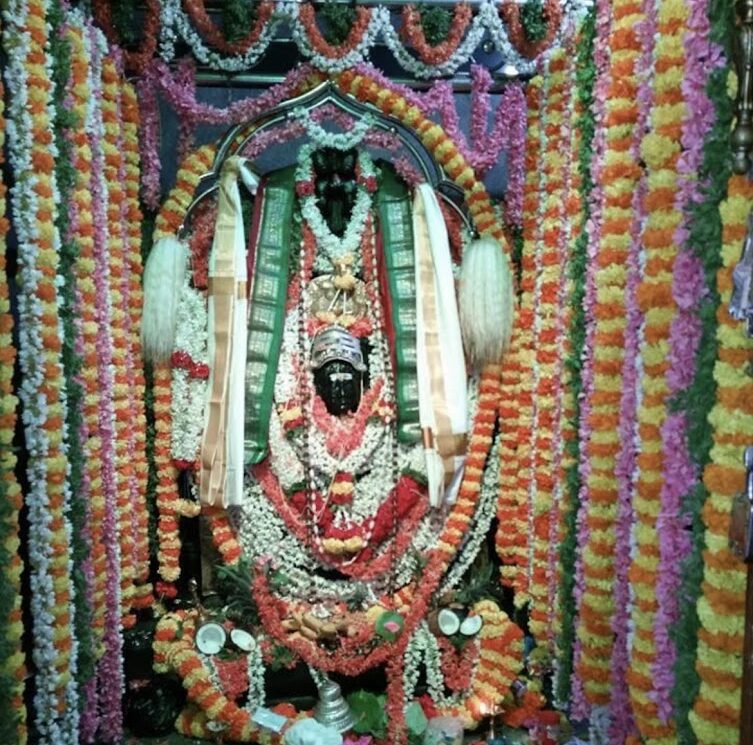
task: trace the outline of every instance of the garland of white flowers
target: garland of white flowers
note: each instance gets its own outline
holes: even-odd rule
[[[414,699],[421,663],[423,662],[425,670],[428,693],[430,697],[439,708],[444,709],[459,707],[466,694],[462,691],[449,696],[445,695],[445,682],[441,667],[441,653],[436,637],[430,630],[426,621],[422,621],[416,629],[408,643],[404,655],[403,686],[404,705],[408,704]],[[478,646],[478,639],[474,638],[466,643]]]
[[[265,668],[261,648],[257,639],[247,654],[247,668],[249,688],[247,701],[245,706],[246,710],[252,713],[265,704],[266,697],[265,678]]]
[[[369,130],[374,124],[374,119],[369,113],[357,120],[350,130],[340,133],[329,132],[318,122],[312,118],[312,112],[304,107],[297,107],[288,113],[289,118],[300,124],[316,148],[332,148],[343,151],[351,150],[361,143]]]
[[[202,64],[207,65],[213,69],[228,72],[244,72],[256,64],[265,53],[275,33],[278,23],[283,18],[276,12],[263,27],[259,39],[246,52],[240,55],[226,57],[212,50],[205,45],[201,37],[193,27],[189,18],[181,6],[181,0],[162,0],[161,23],[160,53],[163,59],[168,62],[175,59],[175,47],[179,36],[188,44],[195,59]]]
[[[30,32],[30,11],[26,0],[10,0],[4,12],[3,46],[7,55],[5,74],[8,90],[8,152],[16,177],[11,196],[13,222],[18,241],[18,262],[19,362],[22,374],[19,397],[23,404],[23,419],[28,457],[25,502],[28,509],[28,559],[30,568],[31,612],[33,623],[32,658],[36,667],[34,705],[36,726],[42,743],[65,745],[78,742],[77,644],[74,633],[74,600],[71,596],[68,609],[69,621],[65,629],[54,628],[55,589],[50,567],[53,559],[50,503],[47,491],[47,461],[50,444],[45,427],[48,415],[47,400],[40,390],[44,384],[46,359],[42,330],[45,326],[37,290],[42,273],[38,268],[40,231],[37,219],[36,169],[32,163],[34,123],[29,112],[29,81],[27,64],[34,44]],[[58,695],[61,684],[61,672],[58,668],[55,640],[69,638],[71,642],[63,702]],[[49,239],[55,252],[59,252],[60,236],[51,218]],[[60,203],[54,171],[47,174],[54,204]],[[70,494],[67,481],[63,493],[62,515],[69,510]],[[45,54],[45,79],[52,82],[51,58]],[[50,122],[54,121],[53,97],[48,94],[46,104]],[[66,459],[66,436],[63,432],[59,457]],[[62,530],[70,539],[71,525],[64,516]],[[46,146],[53,158],[58,155],[53,141]],[[62,422],[65,428],[65,400],[61,391]],[[67,571],[70,577],[73,562],[68,560]]]
[[[349,221],[342,237],[338,237],[331,231],[318,206],[316,198],[312,193],[300,197],[301,213],[311,229],[317,242],[317,258],[323,253],[332,265],[347,255],[351,255],[355,260],[355,272],[360,267],[361,259],[358,250],[362,240],[367,219],[371,213],[372,195],[361,181],[375,175],[374,165],[367,151],[361,150],[358,155],[358,162],[360,170],[360,177],[357,184],[357,193]],[[298,165],[295,176],[297,182],[312,183],[314,178],[312,155],[315,148],[312,144],[306,144],[299,150]]]
[[[269,22],[264,25],[259,39],[242,54],[224,55],[212,50],[206,45],[181,6],[181,0],[162,0],[160,54],[167,63],[176,58],[176,46],[181,39],[187,44],[195,59],[215,70],[227,72],[243,72],[258,62],[266,52],[279,25],[287,25],[301,54],[308,58],[318,69],[331,74],[341,72],[365,61],[380,37],[398,62],[404,69],[419,78],[436,78],[454,74],[462,65],[467,64],[487,33],[497,52],[521,74],[528,75],[535,70],[535,62],[522,56],[510,42],[505,25],[500,17],[497,2],[487,0],[479,5],[478,12],[469,25],[464,39],[448,59],[437,65],[428,64],[416,58],[402,42],[392,22],[390,10],[387,6],[372,6],[369,24],[357,45],[342,57],[332,58],[315,51],[300,17],[301,2],[279,0]],[[563,28],[568,17],[578,19],[592,3],[588,0],[575,0],[564,5]]]
[[[174,459],[188,463],[193,463],[198,454],[204,422],[204,412],[206,397],[207,377],[198,377],[185,367],[178,364],[173,364],[172,375],[171,413],[173,424],[171,431],[171,454]],[[188,276],[179,296],[176,321],[175,352],[185,354],[193,365],[208,365],[207,338],[207,315],[206,302],[201,292],[190,286]]]
[[[382,29],[386,26],[391,26],[389,12],[386,8],[380,7],[372,8],[369,24],[358,44],[351,51],[339,58],[334,59],[318,53],[312,46],[307,32],[300,18],[300,10],[302,3],[294,1],[277,5],[280,12],[285,15],[292,32],[292,37],[301,53],[312,61],[314,66],[329,73],[339,73],[353,67],[366,58],[370,50],[374,45]]]

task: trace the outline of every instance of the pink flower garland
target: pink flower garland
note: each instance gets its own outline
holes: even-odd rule
[[[632,221],[625,299],[627,318],[625,333],[625,354],[622,371],[623,386],[620,404],[620,447],[615,468],[618,485],[618,511],[615,529],[615,610],[611,625],[615,635],[611,666],[612,696],[610,703],[610,737],[621,742],[635,729],[628,687],[624,684],[629,666],[630,584],[629,579],[631,534],[634,522],[633,500],[637,450],[637,417],[640,344],[640,334],[643,318],[637,303],[637,290],[641,280],[640,257],[642,249],[641,232],[646,215],[644,202],[647,186],[644,173],[631,200]],[[652,103],[653,52],[656,29],[656,3],[652,0],[644,0],[642,10],[644,17],[636,31],[643,49],[635,69],[641,80],[638,92],[639,111],[630,152],[639,161],[641,140],[648,122]]]
[[[497,108],[492,125],[488,131],[489,92],[493,80],[485,68],[476,65],[472,69],[472,148],[463,133],[451,86],[445,81],[436,81],[428,92],[420,95],[405,86],[393,83],[367,63],[360,63],[354,67],[358,73],[374,79],[383,87],[404,96],[409,104],[416,106],[426,115],[438,114],[444,130],[456,144],[462,155],[481,176],[496,163],[502,150],[507,154],[508,179],[507,192],[508,222],[519,226],[521,220],[525,133],[525,98],[520,85],[507,86]],[[243,99],[223,109],[197,102],[192,67],[183,64],[174,74],[161,60],[155,60],[146,71],[138,86],[142,123],[141,157],[142,165],[142,195],[147,206],[153,210],[159,208],[160,194],[159,119],[158,95],[163,97],[177,113],[180,120],[179,147],[184,150],[189,140],[189,133],[196,124],[232,124],[247,121],[291,97],[306,79],[318,74],[310,64],[305,64],[290,73],[283,82],[256,98]]]
[[[678,161],[679,186],[675,206],[684,216],[674,235],[674,240],[681,249],[674,262],[672,292],[678,311],[670,328],[668,384],[670,395],[675,396],[692,385],[696,359],[702,331],[698,307],[705,294],[705,279],[702,264],[689,243],[689,214],[693,205],[702,199],[702,185],[695,176],[702,164],[704,138],[714,124],[715,109],[705,92],[709,75],[723,63],[721,50],[709,40],[708,0],[693,0],[685,42],[686,72],[682,85],[687,108],[681,138],[684,151]],[[682,564],[692,548],[682,507],[683,499],[691,492],[698,480],[698,470],[688,453],[687,432],[688,424],[686,412],[678,411],[669,414],[661,430],[663,449],[663,482],[660,494],[661,508],[657,522],[660,549],[656,588],[658,607],[654,622],[656,654],[652,669],[654,686],[653,693],[660,719],[666,723],[673,715],[672,693],[677,650],[669,632],[679,618],[681,573]]]
[[[596,274],[596,257],[601,237],[602,208],[604,199],[602,173],[606,143],[605,129],[600,124],[604,120],[606,104],[606,93],[609,82],[609,47],[608,42],[611,24],[611,3],[607,0],[598,0],[597,5],[596,30],[594,52],[597,77],[594,93],[594,113],[596,124],[591,165],[593,188],[589,197],[591,209],[586,229],[588,234],[586,284],[584,301],[585,311],[586,336],[582,364],[582,397],[578,435],[580,446],[580,457],[578,470],[581,483],[579,494],[580,504],[577,519],[577,544],[574,591],[577,608],[579,612],[584,590],[584,554],[590,535],[587,519],[589,501],[587,487],[590,472],[589,451],[588,446],[591,439],[591,428],[589,422],[591,412],[590,401],[594,388],[593,351],[595,334]],[[590,710],[578,669],[583,644],[577,635],[578,616],[576,618],[576,636],[574,645],[572,683],[572,715],[577,719],[587,718]]]
[[[502,148],[507,152],[507,172],[506,205],[508,222],[517,226],[521,226],[523,192],[526,125],[526,99],[521,85],[513,84],[506,87],[496,110],[491,131],[488,131],[488,119],[490,110],[489,93],[493,78],[484,66],[472,66],[471,113],[470,131],[471,137],[470,163],[478,175],[482,176],[497,163]]]
[[[104,652],[97,669],[100,718],[100,736],[107,742],[118,742],[122,736],[122,704],[123,686],[120,592],[120,562],[117,526],[117,503],[115,461],[112,361],[112,341],[110,333],[110,316],[107,243],[107,193],[104,177],[104,158],[100,125],[93,128],[90,139],[92,155],[92,202],[94,229],[95,267],[94,279],[98,300],[95,314],[97,321],[97,351],[99,378],[102,394],[100,398],[99,431],[101,439],[102,481],[105,503],[105,517],[101,539],[106,548],[108,578],[105,617]],[[102,98],[102,55],[98,37],[100,33],[90,25],[88,29],[90,36],[94,71],[92,95],[99,102]]]

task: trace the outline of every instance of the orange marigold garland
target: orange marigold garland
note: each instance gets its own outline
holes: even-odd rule
[[[562,18],[562,8],[558,0],[544,0],[543,4],[542,13],[547,23],[546,35],[539,41],[530,41],[527,37],[520,18],[521,6],[518,2],[504,2],[500,7],[500,13],[507,26],[511,43],[520,54],[529,59],[535,58],[550,46],[559,31]]]
[[[740,256],[740,247],[746,236],[746,223],[753,198],[753,186],[746,176],[733,176],[729,182],[727,199],[720,206],[723,227],[722,266],[717,275],[720,303],[717,313],[717,359],[714,369],[714,378],[718,386],[716,402],[708,418],[714,430],[711,461],[705,468],[703,479],[709,494],[701,513],[705,528],[704,575],[697,610],[700,622],[696,668],[702,683],[689,718],[699,742],[709,745],[734,745],[738,742],[741,695],[741,658],[744,634],[746,567],[730,550],[728,544],[730,506],[734,495],[745,488],[745,470],[741,461],[742,450],[749,445],[753,422],[749,406],[752,385],[746,368],[753,362],[753,341],[746,336],[744,324],[731,318],[727,311],[732,291],[732,271]]]
[[[447,39],[436,45],[430,45],[427,41],[423,30],[420,11],[414,5],[405,5],[402,11],[402,24],[399,35],[417,52],[420,59],[426,64],[437,65],[446,62],[456,51],[472,19],[472,12],[470,6],[466,3],[457,3],[453,11],[453,17]]]
[[[72,109],[80,121],[87,124],[75,130],[73,135],[74,161],[77,177],[72,199],[76,216],[74,236],[79,246],[79,252],[76,263],[76,279],[80,300],[79,307],[83,363],[81,373],[84,390],[83,417],[88,436],[85,443],[86,463],[86,478],[89,484],[90,500],[90,524],[93,537],[101,535],[104,518],[104,500],[102,482],[102,442],[99,432],[99,413],[101,392],[97,363],[97,320],[95,316],[96,298],[94,248],[94,232],[92,208],[92,155],[88,131],[91,125],[91,77],[89,43],[80,26],[70,26],[67,34],[71,45],[71,60],[73,84],[72,95]],[[105,590],[107,579],[105,548],[102,541],[94,539],[91,544],[92,586],[92,628],[99,655],[102,651],[102,639],[104,630]]]
[[[9,290],[6,271],[6,241],[9,225],[6,215],[6,188],[0,172],[0,560],[2,568],[2,591],[0,595],[0,631],[4,640],[3,654],[0,658],[0,709],[16,715],[0,724],[0,734],[5,742],[21,745],[27,741],[26,710],[23,699],[25,686],[25,657],[21,643],[23,628],[21,613],[21,575],[24,565],[19,555],[18,518],[24,500],[15,473],[17,458],[12,448],[16,423],[18,399],[13,392],[13,375],[16,353],[12,338],[13,318],[10,312]],[[4,90],[0,80],[0,165],[2,165],[5,135]]]
[[[561,258],[561,247],[567,230],[565,216],[565,174],[562,168],[561,150],[563,146],[565,118],[569,105],[570,90],[567,72],[569,54],[564,48],[554,52],[548,62],[545,114],[542,118],[542,181],[540,229],[541,233],[536,310],[537,316],[534,341],[536,359],[534,399],[536,425],[531,440],[532,445],[531,464],[532,498],[531,503],[532,547],[528,572],[530,579],[530,631],[538,644],[547,645],[550,637],[553,586],[549,578],[555,568],[550,565],[551,521],[555,521],[553,456],[556,403],[557,370],[559,357],[558,341],[565,332],[561,323],[558,327],[561,299],[560,280],[565,274]]]
[[[132,447],[132,418],[129,405],[128,364],[127,356],[130,343],[127,327],[129,317],[127,295],[123,291],[124,279],[127,283],[126,264],[126,245],[121,228],[122,211],[125,204],[125,191],[121,178],[123,167],[119,76],[114,57],[108,56],[103,60],[102,75],[102,101],[104,172],[108,195],[107,203],[110,323],[112,350],[113,398],[116,495],[120,560],[121,607],[124,615],[123,622],[126,627],[133,624],[135,617],[130,612],[134,591],[135,533],[133,519],[137,516],[131,498],[132,460],[128,452]]]
[[[629,575],[633,599],[631,664],[627,676],[635,722],[647,742],[672,743],[675,739],[674,723],[660,719],[652,692],[654,684],[652,666],[655,660],[654,619],[658,607],[657,580],[659,553],[657,518],[660,513],[664,463],[662,451],[662,430],[668,411],[669,384],[667,378],[671,323],[677,311],[672,292],[673,266],[680,247],[675,243],[673,235],[683,216],[675,205],[679,184],[677,165],[681,152],[680,139],[686,108],[682,91],[685,57],[683,42],[689,11],[687,3],[668,0],[657,4],[657,33],[654,53],[653,106],[650,117],[651,132],[642,138],[641,154],[646,166],[645,223],[641,238],[645,259],[643,280],[638,288],[637,299],[644,318],[643,338],[640,354],[642,368],[641,393],[637,419],[641,447],[637,457],[637,476],[634,499],[635,528],[633,533],[634,553]]]
[[[184,0],[183,4],[188,15],[205,40],[214,47],[224,53],[230,55],[245,54],[259,39],[266,24],[270,21],[275,9],[275,3],[267,0],[256,5],[255,10],[256,17],[252,27],[244,38],[233,42],[228,42],[224,34],[214,23],[211,19],[202,0]]]

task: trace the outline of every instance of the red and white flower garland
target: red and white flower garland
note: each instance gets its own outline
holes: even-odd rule
[[[9,155],[17,178],[12,193],[12,215],[18,240],[19,324],[19,360],[24,379],[18,393],[24,407],[23,417],[29,458],[27,466],[28,492],[26,496],[29,524],[28,546],[33,624],[32,657],[36,666],[35,721],[42,743],[78,743],[78,698],[76,678],[76,642],[73,630],[73,585],[71,581],[70,526],[65,514],[68,508],[66,440],[60,321],[57,311],[56,273],[60,240],[55,221],[58,199],[55,177],[51,73],[46,48],[48,37],[47,4],[44,0],[18,1],[7,5],[3,41],[8,58],[6,77],[11,102],[8,119],[15,125],[9,132]]]

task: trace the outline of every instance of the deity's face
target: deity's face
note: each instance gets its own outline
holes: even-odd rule
[[[347,362],[339,360],[333,360],[325,364],[314,373],[314,381],[317,392],[324,402],[329,413],[334,416],[339,416],[356,411],[360,403],[362,391],[362,374]]]

